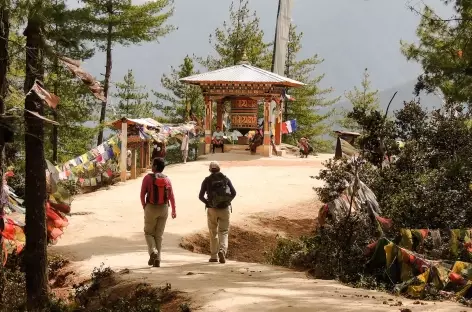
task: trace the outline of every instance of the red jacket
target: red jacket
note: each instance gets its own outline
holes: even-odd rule
[[[140,196],[141,201],[143,208],[146,204],[146,196],[150,196],[148,195],[151,194],[153,185],[153,177],[149,174],[143,178],[143,179]],[[166,180],[168,184],[168,198],[170,202],[172,209],[175,210],[175,197],[174,197],[172,185],[170,179],[166,176]]]

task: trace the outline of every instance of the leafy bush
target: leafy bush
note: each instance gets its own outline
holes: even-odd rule
[[[384,217],[392,219],[394,228],[391,233],[399,233],[399,228],[423,229],[442,229],[446,231],[452,228],[465,229],[472,228],[472,163],[469,158],[472,153],[472,128],[471,115],[467,109],[459,105],[449,105],[445,109],[427,112],[421,106],[419,102],[412,101],[404,104],[402,109],[396,113],[392,121],[379,112],[356,109],[348,115],[362,128],[362,134],[358,142],[362,158],[369,161],[358,172],[359,178],[375,193]],[[271,263],[311,269],[315,276],[335,278],[364,287],[385,287],[382,274],[368,271],[359,263],[366,263],[368,259],[364,254],[366,246],[378,238],[377,227],[368,216],[357,215],[349,217],[343,216],[318,229],[314,236],[296,241],[281,240],[269,259]],[[315,189],[320,201],[329,202],[338,197],[347,184],[353,181],[354,166],[348,159],[337,161],[329,160],[317,177],[324,182],[323,187]],[[449,247],[445,246],[436,251],[422,250],[430,256],[437,258],[470,261],[470,255],[462,246],[455,256],[448,252]],[[403,141],[405,146],[400,149],[397,140]],[[426,240],[423,249],[431,248]],[[449,241],[445,233],[445,244]]]
[[[296,267],[295,263],[292,262],[296,259],[292,256],[300,252],[304,252],[304,247],[303,238],[300,240],[295,240],[284,238],[278,238],[277,244],[275,248],[267,255],[267,260],[270,264],[275,265],[290,267]]]
[[[182,163],[183,162],[180,144],[173,144],[175,145],[171,145],[166,148],[166,158],[165,156],[166,165]],[[192,140],[189,144],[188,158],[187,161],[196,161],[198,157],[199,144],[198,140]]]
[[[26,312],[26,288],[25,275],[22,269],[22,256],[14,254],[8,257],[8,261],[3,271],[4,275],[3,285],[3,293],[0,288],[0,312]],[[67,259],[59,256],[51,256],[48,260],[49,275],[51,279],[57,272],[59,270],[69,263]],[[70,311],[68,307],[63,301],[55,299],[52,295],[47,310],[49,312],[63,312]]]
[[[102,264],[101,268],[95,268],[91,275],[91,280],[74,286],[75,293],[71,295],[71,303],[56,299],[51,295],[49,304],[45,312],[159,312],[161,303],[175,298],[175,294],[170,291],[171,289],[170,284],[162,288],[156,288],[146,284],[138,283],[124,283],[117,273]],[[0,292],[0,312],[26,312],[26,293],[25,276],[21,269],[21,257],[11,256],[4,272],[6,277],[3,284],[3,292]],[[50,258],[48,264],[50,271],[50,276],[69,263],[65,258],[55,256]],[[190,309],[186,304],[182,304],[181,311],[190,311]]]
[[[425,112],[417,102],[405,103],[404,108],[396,113],[396,136],[405,141],[405,146],[397,155],[395,164],[380,171],[376,180],[372,182],[371,187],[376,193],[386,216],[393,219],[396,227],[443,229],[472,227],[472,193],[470,186],[472,179],[472,164],[469,159],[472,152],[472,129],[469,124],[470,118],[470,113],[459,106],[454,105],[446,109],[447,113],[441,111]]]
[[[392,219],[395,228],[422,228],[437,229],[472,228],[472,163],[469,159],[472,154],[472,139],[471,114],[467,109],[459,105],[450,105],[443,110],[427,112],[422,108],[419,102],[412,101],[404,104],[403,108],[395,113],[395,120],[384,120],[380,112],[371,112],[356,110],[350,115],[362,128],[362,135],[359,141],[362,156],[373,165],[363,167],[359,173],[360,179],[370,187],[376,195],[384,216]],[[316,190],[322,202],[328,202],[335,198],[344,184],[345,180],[349,181],[349,173],[352,169],[347,160],[339,162],[330,161],[326,165],[326,169],[320,171],[318,178],[325,182],[325,186]],[[385,167],[383,155],[396,160]],[[405,142],[403,149],[399,149],[396,140]]]
[[[15,265],[11,265],[11,263],[15,263],[14,256],[10,256],[9,261],[10,265],[6,266],[3,271],[4,277],[4,281],[1,281],[3,285],[3,290],[0,294],[0,312],[15,312],[26,311],[26,290],[25,277],[23,272],[21,272],[19,266]]]
[[[360,281],[366,273],[360,263],[366,263],[368,259],[365,254],[365,249],[368,244],[372,242],[372,237],[374,237],[373,229],[376,230],[371,224],[367,224],[363,217],[345,219],[341,222],[327,225],[318,229],[316,233],[310,237],[303,237],[298,240],[294,240],[280,239],[276,247],[269,255],[268,260],[271,264],[303,269],[308,269],[314,277],[324,279],[338,279],[347,283],[355,283]]]

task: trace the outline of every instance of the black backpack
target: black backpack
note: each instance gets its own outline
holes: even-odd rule
[[[215,173],[208,177],[208,189],[207,191],[210,202],[208,203],[210,207],[217,208],[226,208],[230,206],[233,198],[230,188],[228,184],[229,181],[227,177],[221,173]]]

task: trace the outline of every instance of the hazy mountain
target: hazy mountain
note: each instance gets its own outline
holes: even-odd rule
[[[416,81],[415,80],[396,87],[379,92],[379,96],[382,109],[386,109],[388,104],[392,97],[395,92],[398,91],[395,97],[390,106],[389,112],[393,113],[393,112],[398,110],[402,108],[404,101],[409,101],[414,99],[419,99],[422,106],[429,110],[436,108],[440,108],[442,105],[442,101],[440,97],[434,94],[429,94],[423,93],[417,98],[415,96],[413,92]]]
[[[415,99],[419,99],[422,106],[430,110],[434,108],[439,108],[442,104],[442,100],[437,95],[433,94],[429,94],[423,93],[417,98],[413,93],[416,80],[412,80],[398,86],[387,89],[379,92],[378,95],[380,102],[381,109],[385,111],[387,108],[390,101],[395,93],[397,92],[394,99],[393,99],[389,109],[389,113],[392,113],[402,108],[405,101],[407,102]],[[337,107],[347,108],[351,107],[351,103],[346,99],[344,97],[337,105]]]

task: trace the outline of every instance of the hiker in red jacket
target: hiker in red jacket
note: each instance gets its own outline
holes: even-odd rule
[[[166,222],[168,217],[169,201],[172,208],[172,218],[176,219],[176,213],[175,200],[170,179],[162,173],[165,167],[164,159],[160,158],[154,158],[152,168],[153,173],[146,175],[143,180],[140,197],[144,213],[144,230],[146,242],[148,246],[149,257],[148,265],[155,267],[160,267],[161,255],[162,238],[165,228]]]

